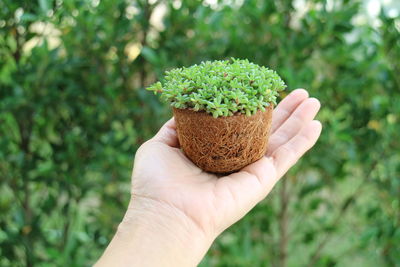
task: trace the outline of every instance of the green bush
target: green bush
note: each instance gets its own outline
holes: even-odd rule
[[[363,1],[334,0],[292,1],[266,1],[258,0],[234,1],[229,5],[222,1],[200,3],[193,0],[174,1],[86,0],[41,0],[37,1],[1,0],[0,6],[0,266],[79,266],[91,264],[99,257],[115,231],[128,202],[130,173],[135,150],[170,116],[169,109],[143,89],[160,78],[163,72],[172,68],[196,64],[208,60],[223,60],[231,57],[244,58],[277,71],[291,90],[302,86],[321,101],[322,107],[319,117],[325,127],[317,145],[279,184],[272,194],[241,221],[222,235],[213,246],[203,262],[203,266],[397,266],[400,262],[400,156],[399,129],[400,99],[400,20],[384,6],[376,18],[369,18]]]

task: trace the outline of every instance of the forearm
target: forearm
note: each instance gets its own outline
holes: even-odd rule
[[[138,200],[136,199],[130,202],[129,208],[122,222],[119,226],[116,234],[103,255],[95,266],[196,266],[201,260],[213,242],[213,238],[209,237],[204,233],[191,221],[178,210],[168,205],[151,200]]]

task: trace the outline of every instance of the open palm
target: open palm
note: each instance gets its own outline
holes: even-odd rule
[[[314,145],[320,134],[321,130],[320,122],[313,120],[319,109],[320,105],[317,99],[308,97],[308,93],[302,89],[297,89],[287,96],[274,110],[271,135],[266,156],[254,163],[231,175],[219,177],[203,171],[191,162],[184,154],[180,148],[173,119],[169,120],[154,137],[141,146],[136,155],[132,180],[132,205],[149,201],[172,214],[185,217],[206,235],[216,236],[241,218],[269,193],[275,184],[304,153]]]

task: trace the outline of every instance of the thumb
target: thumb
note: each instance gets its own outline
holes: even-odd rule
[[[167,145],[173,147],[180,147],[179,142],[177,135],[176,128],[176,124],[174,118],[172,118],[166,122],[160,129],[156,135],[150,140],[152,141],[159,142]]]

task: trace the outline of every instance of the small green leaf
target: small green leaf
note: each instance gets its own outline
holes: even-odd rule
[[[149,62],[154,65],[156,65],[158,62],[159,57],[158,56],[152,48],[145,46],[144,46],[141,51],[141,55]]]
[[[273,71],[261,66],[251,63],[247,60],[233,59],[232,60],[212,61],[201,62],[200,64],[187,67],[177,68],[165,72],[165,83],[158,82],[148,87],[148,90],[161,93],[161,100],[172,102],[174,107],[185,108],[190,108],[196,111],[203,110],[211,114],[215,117],[222,116],[230,116],[237,112],[248,115],[254,114],[259,110],[263,110],[271,103],[276,103],[276,99],[279,91],[284,89],[285,85],[280,77]],[[157,56],[154,50],[145,46],[140,53],[152,64],[157,64]]]
[[[42,11],[45,13],[51,8],[49,8],[50,4],[50,0],[39,0],[39,5]]]

